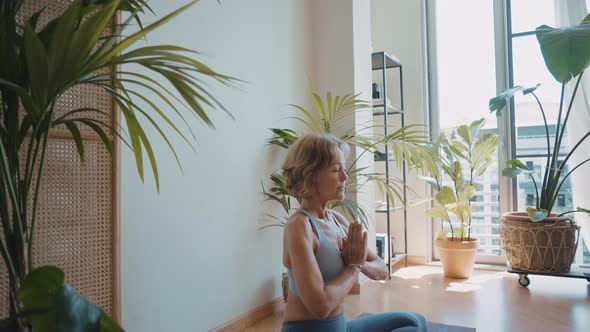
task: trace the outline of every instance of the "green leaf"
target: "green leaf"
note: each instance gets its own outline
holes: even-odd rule
[[[22,284],[17,293],[18,299],[24,303],[29,305],[33,304],[35,296],[41,291],[48,294],[57,294],[58,290],[63,286],[65,278],[64,272],[60,269],[54,266],[44,266],[37,268],[28,274],[23,281]]]
[[[72,137],[76,145],[79,156],[81,161],[84,162],[84,143],[83,143],[80,131],[77,125],[72,121],[65,121],[64,123],[72,135]]]
[[[537,222],[542,220],[546,218],[548,215],[548,210],[546,209],[538,209],[534,207],[527,207],[527,213],[529,217],[533,222]]]
[[[72,40],[76,25],[80,18],[81,12],[81,0],[76,0],[69,6],[63,14],[56,19],[55,25],[52,29],[47,52],[48,72],[49,83],[53,86],[50,90],[49,94],[58,91],[66,81],[72,78],[71,68],[68,63],[64,62],[69,49],[69,46]]]
[[[527,171],[531,171],[532,173],[532,170],[530,169],[523,163],[519,160],[515,159],[511,160],[508,160],[507,162],[508,164],[520,169]]]
[[[97,42],[99,37],[111,20],[119,3],[119,0],[111,0],[103,4],[89,17],[85,17],[78,27],[73,33],[71,42],[69,46],[69,50],[65,55],[63,61],[71,66],[71,72],[76,73],[81,69],[84,62]]]
[[[478,169],[490,159],[495,151],[499,144],[499,139],[498,135],[487,133],[479,138],[476,142],[473,148],[471,161],[470,162],[470,167],[473,169]]]
[[[474,139],[479,136],[479,132],[485,123],[485,118],[481,118],[481,119],[474,121],[469,125],[470,133],[472,138]]]
[[[48,329],[45,331],[57,331],[57,323],[53,317],[52,313],[55,305],[55,297],[60,291],[63,286],[65,277],[63,271],[54,266],[42,266],[29,273],[25,278],[17,292],[17,297],[22,303],[25,311],[33,313],[27,317],[28,321],[35,327],[42,327]]]
[[[579,212],[584,212],[590,214],[590,209],[580,208],[582,207],[576,207],[576,210]],[[589,16],[586,18],[590,17],[590,14]]]
[[[526,95],[534,92],[541,84],[542,83],[538,83],[536,86],[525,88],[522,90],[523,95]]]
[[[454,193],[451,187],[447,186],[444,186],[435,196],[436,201],[440,204],[443,205],[456,203],[456,198]]]
[[[462,125],[457,129],[457,133],[467,144],[469,147],[472,143],[472,140],[471,131],[468,125]]]
[[[69,285],[64,285],[64,272],[54,266],[43,266],[34,270],[26,276],[17,294],[18,299],[22,302],[26,320],[32,324],[36,332],[79,331],[95,331],[118,332],[123,330],[116,323],[94,304],[79,294]]]
[[[422,176],[418,176],[422,179],[427,183],[431,185],[434,188],[438,189],[438,187],[439,187],[437,182],[434,178],[430,177]]]
[[[440,205],[437,205],[432,208],[426,212],[426,214],[434,218],[438,218],[446,221],[450,221],[450,218],[447,211],[444,206]]]
[[[506,177],[515,177],[522,173],[531,173],[531,171],[527,171],[519,168],[514,168],[510,167],[508,168],[504,168],[502,172],[502,175]]]
[[[100,65],[106,64],[110,59],[118,54],[142,38],[147,34],[162,25],[169,21],[173,18],[186,10],[200,0],[193,0],[188,3],[167,15],[141,30],[124,39],[119,43],[109,50],[106,54],[101,57]]]
[[[24,32],[25,54],[27,62],[27,68],[29,72],[33,98],[37,100],[38,106],[43,107],[46,105],[48,77],[48,66],[46,50],[42,42],[29,24],[26,24]]]
[[[471,220],[471,215],[472,211],[471,206],[470,206],[468,201],[460,201],[455,204],[449,205],[448,210],[455,214],[461,221],[465,222],[469,220]]]
[[[463,238],[463,239],[467,238],[468,232],[468,228],[465,224],[461,224],[460,226],[454,228],[453,231],[453,236],[460,239]]]
[[[102,312],[98,307],[79,294],[69,285],[64,285],[55,297],[54,318],[56,321],[57,331],[97,331],[99,326],[99,322]],[[41,326],[34,326],[38,332],[51,331]]]
[[[435,238],[441,240],[447,241],[448,240],[447,233],[445,230],[439,230]]]
[[[102,312],[100,317],[99,324],[99,332],[124,332],[124,330],[110,317],[103,312]]]
[[[496,112],[496,116],[500,116],[502,111],[507,105],[516,92],[523,89],[520,85],[512,88],[505,90],[489,101],[489,109],[491,113]]]
[[[463,201],[467,201],[471,199],[475,194],[476,190],[475,186],[468,184],[467,183],[459,193],[460,200]]]
[[[590,63],[590,24],[580,24],[582,25],[561,28],[557,29],[544,25],[540,26],[536,28],[536,34],[546,66],[556,80],[561,83],[566,83],[583,72],[587,68]]]

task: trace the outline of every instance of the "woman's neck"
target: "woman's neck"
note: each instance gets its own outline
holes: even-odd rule
[[[302,203],[301,204],[301,208],[302,208],[321,219],[326,219],[327,217],[327,208],[328,202],[322,202],[316,199],[303,199]]]

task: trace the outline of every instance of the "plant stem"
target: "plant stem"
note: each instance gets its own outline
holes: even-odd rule
[[[560,171],[563,170],[564,167],[566,163],[569,159],[573,153],[585,140],[587,138],[590,136],[590,132],[588,132],[581,138],[565,157],[564,160],[560,166]]]
[[[555,203],[555,199],[556,200],[559,194],[559,191],[562,186],[565,182],[568,177],[578,168],[584,164],[590,161],[590,158],[585,160],[576,166],[570,171],[566,174],[559,184],[555,193],[551,198],[552,198],[551,205],[552,207]]]
[[[547,153],[546,168],[543,177],[542,188],[546,188],[549,176],[550,164],[550,160],[549,156],[551,155],[550,146],[550,141],[549,134],[548,125],[545,112],[540,101],[533,91],[532,94],[536,100],[542,114],[546,133]],[[541,192],[541,197],[540,199],[543,203],[545,199],[545,192],[543,189]],[[537,208],[539,208],[539,195],[537,191]]]
[[[539,201],[539,193],[536,181],[535,180],[533,174],[529,174],[529,175],[533,182],[535,188],[536,196],[536,208],[538,209],[540,208]]]
[[[550,191],[551,195],[546,199],[550,199],[556,194],[555,189],[560,176],[563,169],[565,165],[565,160],[558,166],[556,161],[558,157],[561,144],[566,129],[566,125],[572,110],[574,98],[575,98],[582,77],[583,71],[578,77],[576,84],[571,97],[563,124],[560,127],[558,122],[559,130],[556,134],[555,144],[557,153],[553,157],[555,165],[555,174],[553,177],[552,186],[550,187]],[[548,209],[550,213],[554,203],[553,199]],[[562,97],[563,98],[565,83],[562,83]],[[568,153],[568,158],[573,151],[573,150]],[[561,112],[560,116],[559,120],[561,120]],[[586,138],[584,137],[582,140]]]
[[[38,203],[39,193],[41,182],[45,161],[47,146],[48,137],[51,126],[53,115],[55,108],[55,100],[51,103],[50,110],[47,116],[48,116],[47,127],[44,133],[43,141],[41,151],[41,157],[38,168],[37,179],[35,191],[33,198],[32,215],[31,220],[31,224],[29,236],[29,249],[28,253],[29,261],[29,270],[32,270],[32,252],[34,236],[34,232],[36,220],[36,216]]]
[[[552,155],[547,158],[551,158],[550,169],[545,195],[545,201],[541,204],[543,208],[547,209],[550,213],[552,208],[549,204],[550,197],[554,196],[553,195],[554,186],[552,184],[556,182],[555,177],[554,177],[557,167],[557,162],[559,151],[559,146],[557,142],[559,136],[561,125],[561,118],[563,107],[564,95],[565,83],[562,83],[561,88],[560,103],[558,117],[558,121],[556,127],[556,134],[554,147]]]

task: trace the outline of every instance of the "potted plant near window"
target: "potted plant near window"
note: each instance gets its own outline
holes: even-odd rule
[[[196,52],[172,45],[154,45],[128,50],[130,46],[193,5],[199,0],[194,0],[151,24],[130,33],[125,30],[147,7],[146,0],[74,0],[61,15],[52,18],[48,24],[41,26],[43,11],[17,19],[23,0],[6,0],[0,6],[0,230],[0,253],[7,272],[9,298],[9,319],[0,319],[0,330],[49,332],[58,331],[121,331],[120,327],[103,311],[64,282],[64,272],[56,266],[35,266],[33,259],[33,250],[50,250],[46,247],[34,247],[40,187],[47,156],[51,151],[48,147],[49,133],[57,130],[68,131],[78,150],[80,159],[84,161],[84,144],[80,129],[85,128],[94,131],[111,154],[114,148],[108,134],[119,136],[133,151],[140,178],[144,178],[143,152],[147,155],[158,189],[159,184],[156,160],[147,133],[148,126],[157,131],[176,157],[175,150],[161,128],[164,123],[191,145],[183,133],[191,130],[178,106],[170,101],[175,99],[204,123],[212,125],[205,105],[225,110],[207,90],[202,79],[207,78],[226,84],[234,79],[217,73],[191,56]],[[102,116],[111,117],[105,110],[95,108],[63,109],[59,107],[61,98],[83,84],[106,91],[112,97],[126,121],[125,139],[119,124],[104,123]],[[107,28],[119,9],[130,12],[129,18],[110,33]],[[121,68],[122,63],[142,66],[149,74],[142,74],[128,68]],[[170,120],[169,115],[178,116],[188,127],[181,130]],[[150,105],[150,109],[143,109],[136,104],[138,98]],[[167,105],[162,110],[156,103]]]
[[[518,91],[533,97],[536,101],[544,121],[548,155],[543,176],[537,175],[522,162],[518,160],[509,160],[507,167],[501,173],[505,176],[514,178],[520,174],[528,175],[534,183],[536,194],[534,206],[529,206],[526,212],[508,212],[501,217],[501,232],[502,244],[512,267],[519,270],[535,272],[568,272],[574,259],[579,235],[579,227],[569,215],[575,212],[590,212],[589,210],[579,207],[574,210],[560,214],[552,213],[561,188],[570,175],[589,160],[587,159],[567,170],[566,166],[577,149],[590,135],[590,130],[570,149],[565,158],[559,156],[565,130],[572,110],[573,102],[579,87],[582,75],[590,62],[590,14],[579,25],[557,29],[544,25],[537,27],[536,36],[547,68],[557,82],[561,83],[561,95],[554,144],[550,143],[549,127],[547,123],[545,110],[535,92],[539,85],[528,88],[517,86],[506,90],[490,100],[489,105],[490,111],[499,115]],[[570,98],[566,99],[565,84],[576,78],[576,83]],[[577,111],[590,111],[586,109]]]
[[[436,234],[435,246],[438,250],[445,276],[452,278],[469,278],[472,272],[479,242],[477,238],[472,237],[472,208],[471,204],[478,185],[477,181],[485,172],[492,161],[492,156],[498,145],[499,141],[498,136],[492,133],[484,133],[483,126],[486,120],[482,118],[468,125],[461,125],[448,139],[444,135],[435,140],[432,146],[432,154],[437,156],[437,166],[428,170],[430,177],[423,177],[436,193],[434,199],[439,204],[428,210],[428,215],[441,220],[441,230]],[[444,221],[448,226],[449,230],[444,230]]]

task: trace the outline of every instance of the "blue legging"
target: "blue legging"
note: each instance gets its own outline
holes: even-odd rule
[[[345,320],[344,313],[335,317],[321,320],[285,321],[282,326],[281,332],[377,332],[427,332],[427,323],[424,317],[418,313],[408,312],[389,312],[369,315],[349,321]]]

